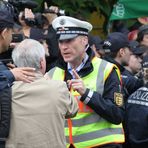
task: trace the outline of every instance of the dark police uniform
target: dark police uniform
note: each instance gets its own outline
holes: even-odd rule
[[[105,57],[105,61],[106,60],[110,62],[115,64],[120,69],[123,85],[123,91],[125,102],[130,95],[131,94],[139,88],[143,86],[144,84],[143,80],[139,78],[137,78],[131,73],[127,70],[121,65],[118,63],[113,59],[109,57]]]
[[[13,80],[14,82],[14,77],[13,75],[8,69],[1,61],[0,63],[0,148],[4,148],[5,146],[5,141],[8,136],[9,132],[10,123],[11,107],[11,87]]]
[[[122,82],[122,92],[124,97],[124,101],[126,102],[129,95],[128,90],[127,88],[129,87],[125,84],[128,84],[126,82],[130,79],[126,78],[128,79],[124,79],[122,75],[123,75],[123,74],[125,70],[125,68],[113,59],[107,56],[105,57],[104,58],[104,59],[116,65],[117,65],[117,66],[119,69],[121,73],[121,76],[123,79],[122,80],[123,84]],[[131,84],[131,81],[128,82]]]
[[[127,91],[126,92],[126,97],[130,97],[128,96],[130,95],[134,92],[139,88],[143,86],[144,84],[143,79],[138,78],[132,74],[132,73],[125,69],[122,73],[122,78],[124,85],[125,86]]]
[[[15,80],[14,76],[13,75],[9,69],[1,62],[1,59],[0,61],[0,81],[1,79],[0,84],[0,91],[4,89],[5,88],[9,88]]]
[[[129,71],[126,68],[122,73],[122,78],[125,86],[127,90],[126,98],[127,97],[128,97],[139,88],[143,86],[144,84],[142,76],[140,77],[142,78],[134,76],[134,74]],[[145,50],[139,47],[139,43],[136,41],[130,41],[129,44],[129,46],[132,52],[132,54],[136,56],[136,58],[142,59],[141,58],[142,54],[144,54]]]
[[[10,123],[11,107],[11,86],[13,82],[15,79],[13,75],[5,65],[0,61],[0,148],[5,148],[5,143],[7,136],[8,138],[9,132]],[[14,23],[13,19],[13,15],[12,6],[5,2],[0,1],[0,26],[1,30],[7,28],[12,28]]]
[[[137,86],[133,85],[134,82],[132,80],[133,76],[132,78],[130,77],[125,76],[125,73],[126,69],[121,65],[113,59],[109,57],[105,57],[106,60],[117,65],[117,66],[120,70],[123,84],[122,82],[122,91],[124,99],[124,102],[128,102],[127,101],[129,94],[130,96],[129,91],[129,89],[133,90],[134,89],[136,88],[133,88]],[[125,143],[123,145],[124,148],[128,148],[128,139],[127,141],[128,134],[126,124],[126,120],[127,116],[125,111],[124,117],[123,124],[125,135]],[[125,110],[126,108],[126,103],[125,104]]]
[[[128,136],[129,147],[132,148],[148,148],[148,82],[145,86],[140,88],[136,91],[128,98],[127,107],[127,118],[126,122],[127,126]]]

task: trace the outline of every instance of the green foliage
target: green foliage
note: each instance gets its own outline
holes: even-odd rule
[[[96,6],[94,5],[94,1],[98,1],[96,0],[92,1],[94,0],[54,0],[54,4],[55,2],[60,8],[65,10],[67,14],[68,13],[70,16],[74,16],[78,14],[84,17],[84,18],[88,18],[93,11],[96,10]]]
[[[103,27],[104,27],[104,31],[106,30],[106,26],[108,23],[109,18],[112,10],[113,8],[113,4],[115,4],[117,0],[53,0],[54,4],[56,4],[60,9],[64,9],[67,15],[75,17],[80,17],[84,19],[88,19],[94,11],[98,12],[99,15],[100,13],[105,17],[105,21]],[[39,1],[44,1],[42,0],[36,0]]]
[[[59,9],[64,9],[68,15],[69,14],[70,16],[74,16],[76,14],[82,14],[80,15],[87,19],[91,14],[94,11],[98,11],[98,12],[102,11],[101,12],[104,16],[108,18],[110,16],[114,2],[115,4],[117,0],[53,0],[54,4],[55,4],[61,8]],[[44,1],[42,0],[35,0],[40,3]]]

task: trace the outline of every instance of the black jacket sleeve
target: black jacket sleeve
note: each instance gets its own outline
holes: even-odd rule
[[[102,97],[98,92],[94,91],[92,96],[87,104],[90,107],[98,114],[105,119],[114,124],[119,124],[123,121],[124,115],[124,107],[123,105],[119,106],[116,104],[115,97],[115,93],[121,94],[121,87],[119,79],[115,70],[114,68],[113,70],[107,79],[104,86],[104,92]],[[86,92],[81,98],[81,101],[85,101],[90,90],[88,88]]]
[[[127,97],[129,97],[129,95],[130,95],[134,92],[139,88],[143,86],[144,84],[143,79],[139,79],[133,76],[128,77],[125,81],[125,79],[123,79],[125,87],[128,91],[128,93]]]
[[[10,124],[11,108],[11,88],[5,88],[7,89],[2,89],[4,90],[0,91],[0,141],[6,141],[4,140],[8,137]]]
[[[5,88],[9,88],[11,85],[12,87],[12,85],[15,80],[14,76],[13,75],[10,70],[2,70],[4,71],[0,71],[0,91],[4,89]],[[8,82],[5,82],[6,81]]]
[[[0,61],[0,91],[6,88],[10,88],[8,87],[12,86],[12,84],[15,80],[15,78],[10,70]]]

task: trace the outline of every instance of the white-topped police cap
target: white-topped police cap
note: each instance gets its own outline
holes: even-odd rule
[[[70,39],[77,37],[79,35],[86,35],[87,37],[88,33],[92,30],[92,25],[89,23],[88,22],[79,20],[75,18],[66,16],[61,16],[57,17],[57,18],[53,20],[52,25],[55,30],[59,40],[63,40]]]

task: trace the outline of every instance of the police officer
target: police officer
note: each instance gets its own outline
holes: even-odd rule
[[[60,16],[54,20],[52,24],[57,34],[59,45],[60,51],[63,59],[58,62],[56,67],[52,68],[46,75],[53,79],[66,81],[71,92],[75,97],[79,104],[79,112],[75,118],[68,120],[65,126],[67,146],[72,148],[74,147],[79,148],[94,147],[115,148],[121,147],[121,145],[124,141],[124,135],[122,131],[122,125],[120,124],[122,121],[124,112],[123,105],[123,98],[121,93],[121,89],[119,69],[115,65],[108,62],[99,58],[95,57],[93,52],[90,48],[88,44],[88,32],[92,30],[92,26],[90,23],[66,16]]]
[[[143,86],[143,80],[142,76],[137,77],[136,74],[140,72],[142,69],[142,58],[145,51],[144,49],[140,47],[138,42],[136,41],[130,41],[129,45],[132,52],[132,55],[130,56],[129,63],[125,68],[124,72],[122,74],[123,81],[125,82],[125,85],[127,89],[127,94],[128,92],[127,96],[128,96],[138,89],[139,88]]]
[[[0,116],[0,148],[4,148],[5,146],[5,141],[9,133],[10,118],[11,106],[11,88],[10,88],[14,80],[19,80],[27,82],[32,82],[33,80],[34,72],[33,74],[34,69],[30,68],[16,68],[9,70],[4,64],[0,58]],[[6,51],[7,50],[12,38],[12,30],[14,21],[13,20],[13,15],[12,6],[5,2],[0,1],[0,54]],[[29,79],[28,77],[29,75]]]
[[[127,106],[127,111],[126,109],[127,115],[127,120],[126,120],[128,135],[128,147],[131,148],[147,148],[148,146],[148,119],[147,121],[148,117],[148,56],[146,56],[143,61],[144,61],[143,67],[144,73],[144,80],[145,84],[144,86],[140,88],[132,94],[130,96],[128,99]]]
[[[110,34],[109,34],[103,44],[103,48],[104,48],[106,55],[104,58],[108,61],[117,65],[120,70],[121,74],[122,76],[125,70],[124,66],[127,66],[129,62],[130,57],[132,54],[132,52],[129,46],[129,42],[127,36],[122,33],[118,32],[114,32]],[[128,80],[123,79],[123,87],[124,97],[127,101],[128,91],[128,86],[125,85],[128,83],[124,82]]]

